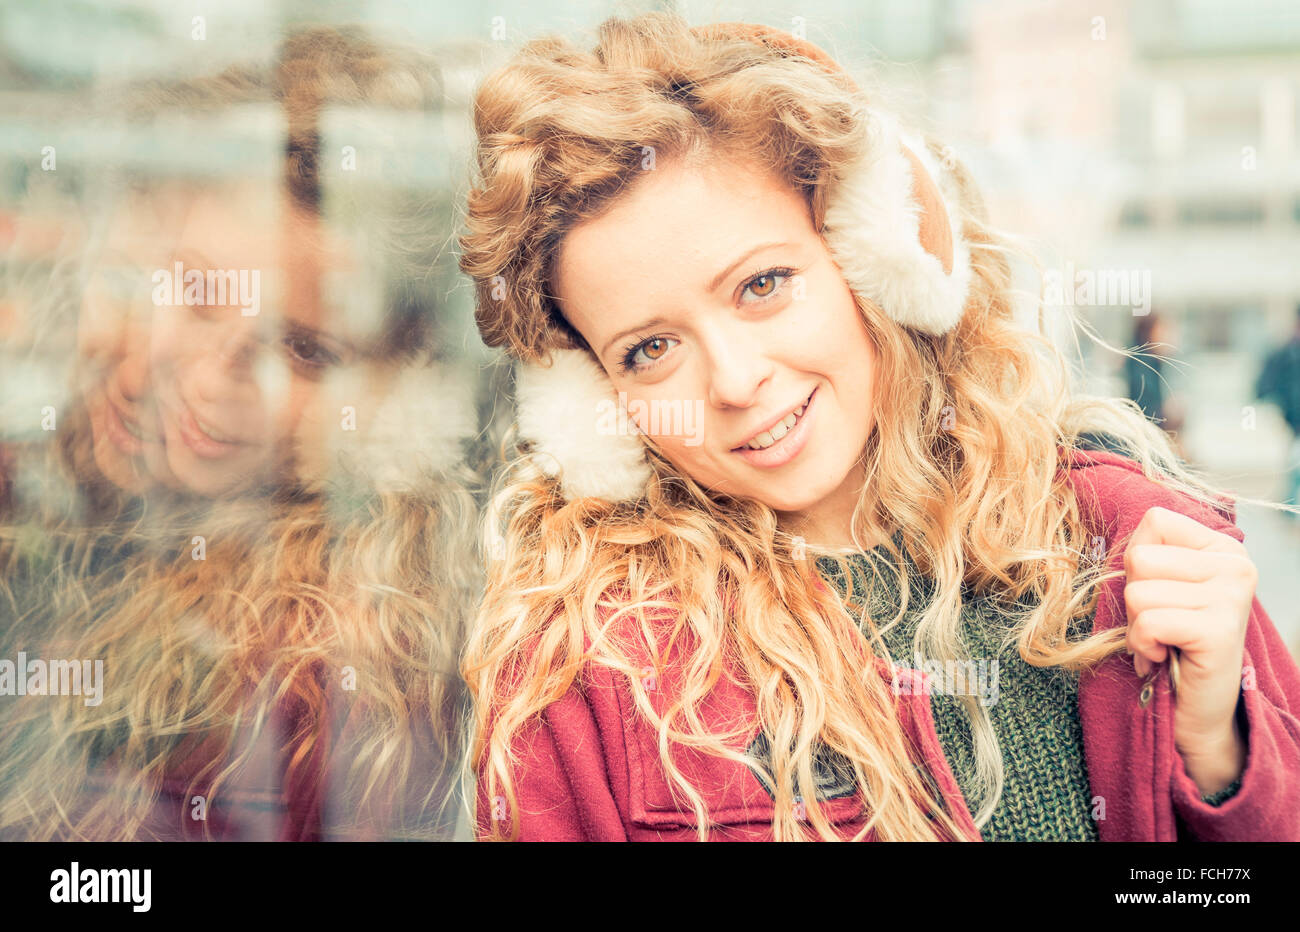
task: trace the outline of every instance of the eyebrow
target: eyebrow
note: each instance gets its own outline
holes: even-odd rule
[[[739,266],[754,255],[767,249],[793,246],[787,242],[769,242],[755,246],[732,262],[729,266],[712,279],[707,290],[711,292],[716,291],[723,281]],[[601,351],[601,356],[605,355],[613,344],[619,340],[637,331],[659,326],[668,322],[665,318],[657,316],[616,334],[609,339]]]
[[[300,334],[329,341],[339,345],[346,351],[352,353],[357,352],[357,346],[351,338],[341,333],[308,325],[295,320],[285,314],[282,319],[282,332]],[[372,342],[380,342],[388,336],[386,330],[381,332],[377,340]]]

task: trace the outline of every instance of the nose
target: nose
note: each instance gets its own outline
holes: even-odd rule
[[[133,348],[120,361],[114,374],[117,389],[123,399],[131,405],[140,401],[147,391],[149,374],[147,350]],[[147,347],[147,342],[139,345]]]
[[[248,379],[260,345],[260,319],[256,317],[238,316],[232,315],[219,332],[214,348],[214,362],[232,378]]]
[[[250,389],[255,389],[253,371],[260,347],[259,317],[238,317],[223,322],[219,330],[213,333],[211,346],[200,348],[194,363],[197,370],[194,374],[193,387],[202,400],[213,403],[244,398]]]
[[[750,407],[762,387],[770,378],[773,368],[765,345],[751,332],[753,328],[742,323],[731,322],[711,328],[702,335],[703,350],[708,370],[708,400],[713,407]]]

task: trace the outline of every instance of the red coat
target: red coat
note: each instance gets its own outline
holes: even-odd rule
[[[252,754],[242,767],[226,777],[215,794],[208,790],[214,777],[230,760],[222,739],[193,736],[170,758],[156,796],[137,837],[141,840],[178,841],[322,841],[327,827],[323,822],[328,787],[324,748],[319,741],[291,780],[287,780],[286,765],[303,748],[299,729],[318,729],[319,718],[312,716],[303,700],[286,698],[273,705]],[[85,779],[83,806],[100,800],[112,789],[115,764],[109,763],[90,770]]]
[[[1212,841],[1300,840],[1300,670],[1257,598],[1253,602],[1244,645],[1242,694],[1248,757],[1238,793],[1217,808],[1203,802],[1174,745],[1174,706],[1166,664],[1160,664],[1150,701],[1142,703],[1143,682],[1126,653],[1116,654],[1080,679],[1079,708],[1091,792],[1105,801],[1105,819],[1098,822],[1102,841],[1169,841],[1190,839]],[[1245,535],[1235,524],[1235,508],[1228,504],[1219,512],[1146,479],[1137,463],[1112,453],[1092,452],[1081,455],[1069,474],[1083,511],[1096,533],[1106,537],[1109,568],[1123,567],[1123,551],[1110,544],[1132,532],[1148,509],[1157,506],[1185,514],[1241,542]],[[1121,576],[1104,587],[1094,619],[1094,631],[1128,623],[1123,595],[1125,581]]]
[[[1238,794],[1217,808],[1202,802],[1174,747],[1173,708],[1166,668],[1162,664],[1147,702],[1140,700],[1144,683],[1123,651],[1079,679],[1079,710],[1087,764],[1101,840],[1300,840],[1300,671],[1256,599],[1247,631],[1244,664],[1253,670],[1253,688],[1243,689],[1248,757]],[[660,763],[655,729],[636,712],[627,678],[605,667],[589,663],[578,683],[542,713],[540,723],[515,737],[521,764],[512,772],[520,810],[520,839],[585,841],[694,840],[696,819],[688,801],[675,802],[671,784]],[[1150,506],[1180,511],[1241,541],[1231,505],[1218,512],[1145,479],[1138,464],[1109,452],[1087,452],[1072,460],[1069,477],[1090,530],[1106,539],[1110,566],[1123,567],[1123,552],[1110,544],[1132,531]],[[748,766],[676,747],[673,758],[702,797],[715,822],[708,837],[715,840],[771,840],[774,801]],[[926,688],[898,689],[897,705],[904,730],[914,739],[931,774],[966,830],[978,838],[935,731]],[[719,728],[757,720],[753,698],[724,676],[701,708],[702,720]],[[1126,623],[1122,576],[1103,586],[1094,620],[1094,631]],[[862,826],[854,796],[821,803],[841,834],[849,836]],[[477,836],[487,838],[494,817],[507,816],[504,799],[489,800],[481,764],[477,801]],[[679,675],[680,651],[668,657],[650,696],[661,713]],[[887,680],[893,675],[883,660],[876,667]]]

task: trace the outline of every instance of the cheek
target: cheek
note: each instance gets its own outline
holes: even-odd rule
[[[837,417],[844,419],[845,428],[855,436],[863,432],[869,434],[875,423],[874,384],[878,362],[878,352],[867,326],[850,293],[846,291],[834,309],[822,317],[824,325],[800,336],[800,347],[807,351],[806,360],[818,360],[813,366],[833,383],[838,410]]]
[[[666,458],[684,471],[692,473],[695,469],[684,469],[702,462],[707,421],[707,409],[701,400],[671,402],[663,398],[627,397],[626,424],[606,425],[610,428],[631,433],[634,428],[647,436]],[[626,387],[620,386],[615,390],[622,392],[627,391]]]
[[[845,397],[842,403],[848,408],[848,414],[858,426],[863,439],[870,435],[875,426],[877,414],[874,387],[877,359],[874,348],[864,335],[857,354],[846,363]]]
[[[107,306],[88,295],[78,321],[77,340],[78,355],[82,359],[93,359],[110,353],[117,337],[116,318],[108,311]]]
[[[708,415],[703,397],[697,394],[675,394],[669,386],[692,381],[683,371],[679,371],[657,388],[663,388],[653,396],[635,395],[632,389],[616,383],[616,391],[626,398],[626,430],[631,431],[633,425],[662,448],[683,447],[686,454],[698,449],[702,441],[705,422]],[[625,429],[621,420],[617,426],[621,432]],[[615,425],[605,425],[607,429]]]
[[[862,314],[858,309],[850,292],[846,291],[832,313],[827,315],[825,330],[822,340],[829,356],[835,359],[840,367],[860,373],[864,380],[869,378],[875,370],[877,351]]]
[[[149,339],[149,361],[152,368],[159,372],[182,368],[186,355],[199,342],[193,332],[195,328],[184,321],[180,314],[167,312],[173,309],[166,309],[154,316]]]
[[[283,389],[287,394],[275,394],[273,389],[269,397],[276,428],[277,439],[289,436],[301,425],[310,427],[323,421],[323,414],[318,403],[320,396],[320,387],[319,382],[294,374],[289,377],[288,384]]]
[[[77,378],[84,387],[101,384],[113,376],[114,370],[127,355],[134,350],[138,355],[141,344],[133,342],[140,338],[138,333],[128,330],[129,321],[124,315],[114,314],[94,317],[93,312],[79,319],[77,337]],[[145,334],[143,346],[147,348],[149,339]]]
[[[870,426],[874,418],[874,395],[873,388],[876,366],[876,358],[873,346],[864,334],[859,333],[856,337],[846,333],[842,351],[835,358],[835,376],[840,383],[841,403],[856,415],[861,415]]]
[[[679,473],[688,476],[701,485],[712,487],[725,477],[725,462],[719,462],[718,457],[728,456],[710,445],[708,411],[701,417],[692,416],[675,425],[673,430],[654,437],[654,445]]]

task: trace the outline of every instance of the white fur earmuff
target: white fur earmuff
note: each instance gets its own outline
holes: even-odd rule
[[[516,376],[517,419],[520,437],[531,441],[535,464],[549,476],[559,476],[567,498],[573,499],[593,496],[613,501],[636,500],[652,474],[639,433],[618,400],[608,376],[585,350],[553,349],[551,367],[520,363]],[[631,428],[624,431],[616,425],[624,424]]]
[[[823,236],[850,288],[882,309],[893,321],[923,333],[940,336],[954,328],[962,317],[971,284],[970,249],[958,211],[952,177],[938,164],[922,140],[901,134],[892,116],[875,112],[870,116],[872,141],[828,199]],[[934,227],[947,226],[930,234],[944,242],[937,256],[922,245],[922,221]],[[914,155],[929,177],[916,178],[908,154]],[[927,207],[915,196],[918,185],[929,191],[933,199]],[[947,259],[952,271],[943,268]]]

